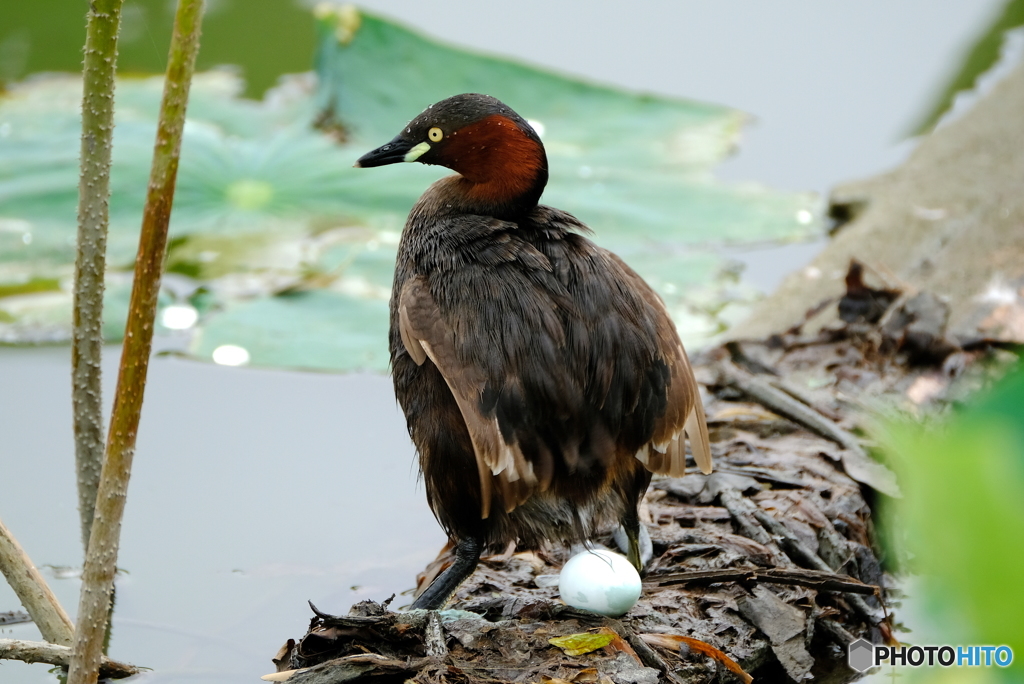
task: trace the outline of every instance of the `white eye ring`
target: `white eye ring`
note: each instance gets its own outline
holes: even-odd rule
[[[438,127],[431,127],[428,132],[428,137],[430,141],[435,142],[439,142],[443,137],[443,131]]]

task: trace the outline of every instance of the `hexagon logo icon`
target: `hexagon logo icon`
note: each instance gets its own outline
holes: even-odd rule
[[[848,663],[850,667],[858,672],[863,672],[873,667],[873,652],[874,648],[871,643],[863,639],[859,639],[849,644],[848,650]]]

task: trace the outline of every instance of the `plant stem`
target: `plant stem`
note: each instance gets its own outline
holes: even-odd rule
[[[6,639],[0,639],[0,658],[18,660],[28,663],[40,662],[55,665],[67,666],[71,658],[71,647],[48,643]],[[100,670],[104,677],[122,678],[138,674],[144,670],[133,665],[112,660],[104,656],[101,661]]]
[[[0,570],[33,620],[45,640],[51,643],[69,647],[74,637],[74,628],[71,621],[55,597],[44,579],[17,541],[0,520]]]
[[[115,571],[120,531],[146,380],[159,290],[189,90],[199,43],[203,0],[179,0],[177,9],[147,197],[143,219],[118,380],[89,546],[85,564],[75,640],[67,684],[92,684],[96,682]]]
[[[87,35],[84,54],[81,159],[79,191],[77,252],[74,288],[72,360],[72,394],[76,465],[83,552],[87,552],[104,452],[101,385],[102,325],[105,261],[109,211],[109,190],[117,45],[122,0],[92,0],[88,14]]]

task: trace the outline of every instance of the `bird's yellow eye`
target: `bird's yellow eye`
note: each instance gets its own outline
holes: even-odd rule
[[[435,142],[439,142],[443,137],[443,131],[438,127],[431,127],[428,132],[428,137],[430,141]]]

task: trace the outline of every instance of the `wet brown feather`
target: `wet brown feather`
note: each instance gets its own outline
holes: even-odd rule
[[[437,367],[455,399],[470,436],[479,472],[481,517],[489,517],[493,492],[498,492],[504,512],[511,512],[536,492],[547,490],[557,465],[549,444],[525,454],[516,436],[503,435],[498,418],[481,408],[481,401],[494,374],[473,362],[481,357],[460,353],[458,316],[445,317],[431,292],[430,278],[417,274],[404,282],[398,298],[398,327],[403,347],[419,366],[428,360]],[[664,406],[640,448],[624,457],[637,457],[649,471],[679,476],[685,472],[685,442],[688,420],[697,427],[689,438],[703,471],[709,466],[706,428],[696,383],[681,343],[658,295],[619,258],[578,235],[573,236],[578,249],[596,265],[591,277],[600,272],[612,287],[639,294],[645,307],[631,320],[620,312],[608,311],[606,315],[619,317],[624,330],[638,336],[637,316],[646,316],[656,336],[656,354],[669,370],[669,379],[664,389]],[[549,271],[550,259],[543,254],[544,249],[515,234],[520,227],[495,225],[489,260],[531,271]],[[566,282],[551,279],[554,291],[530,293],[539,301],[557,301],[553,308],[563,318],[547,317],[538,311],[543,335],[566,352],[566,318],[586,326],[591,324],[582,312],[587,303],[574,301]],[[598,433],[586,455],[580,455],[577,444],[562,445],[558,457],[563,467],[571,471],[581,466],[603,465],[609,480],[621,475],[614,465],[631,446],[619,435]],[[599,358],[589,360],[593,368],[593,395],[605,399],[613,387],[616,358]],[[531,358],[498,360],[499,368],[507,361],[506,382],[515,383],[515,376]],[[573,413],[573,408],[549,403],[542,411]],[[550,374],[572,373],[572,363],[549,369]],[[465,306],[486,292],[464,292]],[[543,404],[545,397],[526,396],[523,401]],[[564,382],[586,384],[586,378],[567,377]],[[638,398],[626,398],[623,405],[635,408]],[[570,353],[594,354],[600,351],[582,349]],[[568,214],[562,220],[576,222]]]

